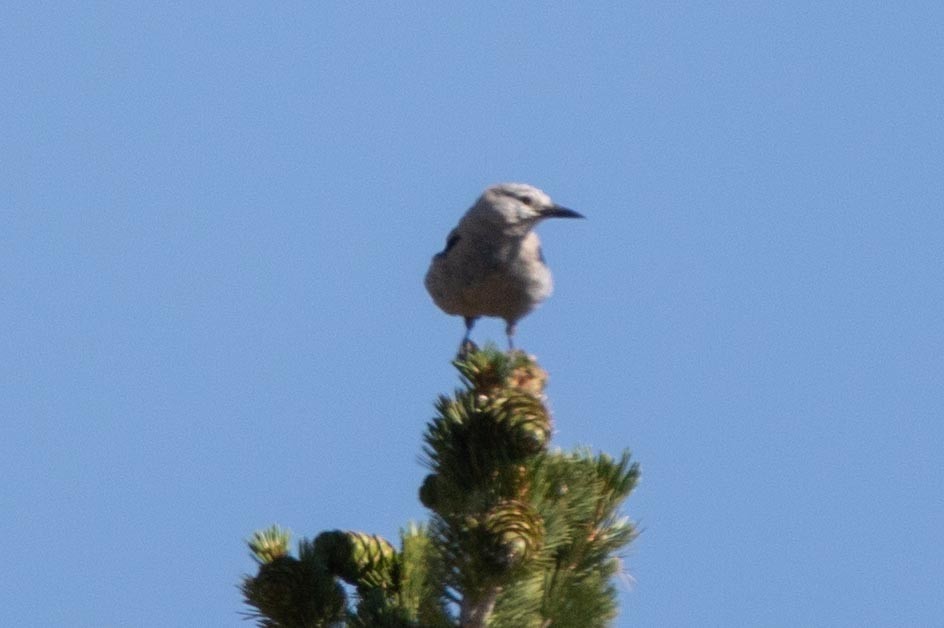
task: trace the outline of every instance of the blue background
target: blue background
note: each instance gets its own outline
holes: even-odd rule
[[[367,530],[395,539],[400,525],[427,517],[417,498],[421,434],[435,398],[458,384],[450,365],[463,325],[434,308],[421,283],[426,266],[460,216],[487,184],[527,181],[588,216],[586,221],[553,221],[540,228],[558,292],[519,326],[518,342],[550,371],[557,445],[632,450],[645,476],[626,509],[645,531],[626,554],[619,626],[940,626],[944,612],[944,500],[942,384],[944,380],[944,10],[940,3],[602,3],[575,9],[572,3],[36,3],[0,8],[0,537],[5,539],[0,624],[7,626],[243,626],[237,583],[254,568],[243,543],[252,531],[276,522],[305,537],[332,528]],[[500,321],[479,324],[475,339],[504,341]]]

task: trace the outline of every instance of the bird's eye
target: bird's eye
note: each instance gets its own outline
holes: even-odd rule
[[[521,202],[529,206],[533,204],[534,200],[531,196],[525,195],[521,197],[520,198]]]

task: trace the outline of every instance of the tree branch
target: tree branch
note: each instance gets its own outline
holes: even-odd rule
[[[460,616],[460,628],[484,628],[486,625],[486,621],[495,605],[499,593],[501,588],[496,586],[488,589],[474,600],[468,597],[464,598],[461,605]]]

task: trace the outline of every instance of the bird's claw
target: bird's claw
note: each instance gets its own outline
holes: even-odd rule
[[[478,347],[472,340],[465,338],[460,345],[457,355],[457,359],[463,360],[467,358],[469,354],[476,352],[480,349]]]

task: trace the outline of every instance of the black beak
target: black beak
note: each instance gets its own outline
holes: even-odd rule
[[[571,209],[556,205],[554,205],[542,212],[542,217],[571,218],[585,218],[583,215]]]

